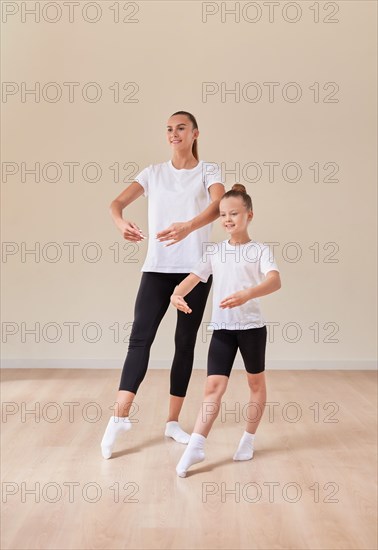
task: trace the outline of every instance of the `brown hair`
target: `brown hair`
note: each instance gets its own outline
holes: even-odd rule
[[[231,190],[227,191],[221,198],[221,200],[225,198],[232,197],[241,197],[245,206],[246,207],[248,211],[253,211],[253,207],[251,197],[247,194],[245,186],[241,184],[237,183],[233,185]]]
[[[170,116],[181,115],[183,115],[187,116],[192,123],[193,127],[193,129],[198,129],[198,125],[194,115],[186,111],[178,111],[174,113]],[[197,139],[195,139],[193,143],[192,149],[192,153],[198,162],[199,160]]]

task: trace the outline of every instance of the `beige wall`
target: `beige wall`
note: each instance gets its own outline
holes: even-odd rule
[[[61,3],[61,20],[51,23],[57,11],[51,2],[2,2],[3,53],[2,240],[7,243],[2,265],[3,366],[123,367],[129,331],[122,328],[133,320],[133,307],[147,246],[144,242],[133,256],[137,262],[124,262],[132,253],[109,217],[108,206],[127,184],[129,169],[122,168],[126,162],[139,168],[171,158],[165,139],[165,123],[170,114],[181,108],[195,113],[201,133],[199,142],[200,158],[221,163],[228,171],[239,162],[241,175],[225,177],[227,189],[236,180],[245,182],[253,200],[255,213],[250,236],[262,242],[278,242],[276,257],[282,276],[282,290],[261,300],[266,318],[278,324],[267,353],[272,368],[370,368],[375,357],[376,249],[376,72],[376,2],[364,1],[319,2],[319,22],[314,22],[313,2],[281,2],[269,23],[269,8],[262,2],[227,2],[227,7],[240,6],[240,22],[222,12],[225,2],[119,2],[120,13],[138,22],[114,22],[113,2],[98,1],[98,22],[89,23],[82,17],[95,18],[94,2],[81,2],[70,23],[68,8]],[[173,352],[172,338],[176,312],[171,308],[163,321],[152,350],[151,366],[168,366]],[[147,231],[147,200],[142,197],[124,213]],[[96,103],[83,99],[82,92],[88,82],[96,82],[103,95]],[[285,181],[282,168],[288,163],[297,163],[303,172],[298,182]],[[200,334],[196,350],[197,366],[204,366],[209,339]],[[98,181],[85,181],[83,167],[93,161],[102,171]],[[39,183],[28,173],[22,182],[22,167],[31,168],[37,161],[41,166]],[[31,95],[22,96],[22,82],[30,89],[41,83],[40,101]],[[22,3],[30,9],[34,3],[41,12],[39,23],[23,12]],[[241,95],[221,97],[222,81],[229,90],[238,83]],[[61,179],[53,183],[53,166],[46,172],[41,168],[55,162],[62,171]],[[41,246],[40,262],[30,254],[22,257],[22,247],[33,248]],[[84,261],[82,253],[92,257],[94,241],[102,257],[96,262]],[[293,81],[303,94],[297,102],[290,102],[295,87],[284,88]],[[261,99],[252,103],[252,81],[261,87]],[[40,322],[40,338],[21,333]],[[67,82],[78,82],[73,101],[69,102]],[[126,82],[138,83],[134,97],[122,89]],[[273,101],[269,101],[267,82],[278,82]],[[218,89],[219,93],[203,97],[205,82]],[[254,175],[250,162],[261,167],[261,180],[252,182]],[[273,181],[269,181],[268,162],[278,162]],[[80,163],[70,182],[67,162]],[[86,342],[95,338],[95,330],[85,324],[94,323],[102,331],[97,342]],[[119,162],[122,178],[116,182],[111,167]],[[213,233],[216,241],[225,237],[216,222]],[[71,343],[67,323],[78,323]],[[338,169],[333,182],[324,181],[335,165]],[[120,102],[114,102],[114,82],[121,90]],[[314,182],[314,163],[320,163],[319,182]],[[68,243],[78,243],[70,263]],[[256,17],[258,3],[262,18],[253,24],[247,20]],[[50,102],[57,88],[62,92],[61,100]],[[48,262],[58,249],[62,255],[58,262]],[[288,261],[296,251],[302,254],[297,262]],[[211,299],[203,321],[210,321]],[[114,250],[120,250],[121,261],[114,261]],[[201,10],[217,11],[206,19]],[[319,101],[314,101],[316,85],[319,89]],[[302,331],[294,343],[295,335],[295,326]],[[117,325],[120,333],[119,342],[114,335]],[[339,22],[325,23],[326,16]]]

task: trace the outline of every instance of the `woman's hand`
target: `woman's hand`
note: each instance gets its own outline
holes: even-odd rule
[[[182,240],[190,234],[191,230],[191,222],[174,222],[166,229],[157,233],[156,238],[161,242],[170,240],[173,241],[164,246],[170,246]]]
[[[170,299],[171,302],[173,306],[174,306],[179,310],[183,311],[185,313],[191,313],[192,311],[188,305],[185,301],[182,296],[173,294]]]
[[[125,220],[123,220],[117,225],[122,234],[124,239],[134,242],[139,242],[146,238],[143,234],[139,227],[133,222]]]
[[[219,305],[219,307],[223,309],[236,307],[241,305],[247,302],[250,298],[248,290],[243,290],[235,293],[222,300]]]

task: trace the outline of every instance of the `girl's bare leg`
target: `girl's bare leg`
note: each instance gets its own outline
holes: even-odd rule
[[[205,393],[202,405],[197,417],[196,423],[187,448],[176,467],[176,471],[179,477],[186,477],[187,470],[193,465],[204,460],[205,456],[204,451],[204,444],[207,436],[219,412],[221,400],[226,390],[228,382],[228,377],[221,375],[212,375],[207,377],[205,388]]]
[[[211,375],[206,378],[204,398],[192,433],[200,434],[206,437],[210,431],[213,424],[218,415],[220,408],[221,400],[226,390],[229,378],[223,375]]]
[[[248,384],[250,389],[250,398],[249,403],[252,403],[248,408],[246,430],[248,433],[255,434],[265,409],[266,399],[266,390],[265,371],[257,374],[253,374],[247,373]]]
[[[253,449],[255,434],[265,409],[266,399],[266,389],[265,374],[263,371],[262,373],[254,374],[247,373],[248,384],[250,389],[250,396],[246,414],[247,418],[246,430],[242,436],[237,450],[233,458],[235,460],[250,460],[253,456]]]

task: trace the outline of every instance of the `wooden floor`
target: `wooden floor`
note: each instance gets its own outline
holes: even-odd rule
[[[111,411],[120,372],[113,370],[14,370],[2,371],[2,549],[312,549],[377,549],[376,514],[377,510],[376,373],[368,371],[267,371],[268,406],[257,433],[254,458],[250,461],[234,463],[232,457],[244,428],[244,419],[252,412],[246,407],[247,393],[244,371],[233,371],[220,414],[206,444],[206,461],[193,467],[186,479],[176,477],[175,467],[185,447],[163,436],[168,401],[169,371],[150,370],[138,393],[133,428],[116,445],[114,458],[105,461],[100,455],[100,442]],[[193,374],[181,419],[182,427],[190,433],[201,401],[205,372],[196,370]]]

